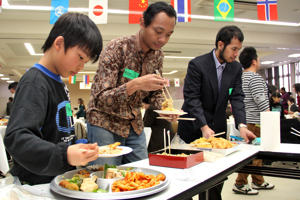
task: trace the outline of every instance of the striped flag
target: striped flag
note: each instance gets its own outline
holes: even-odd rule
[[[166,85],[166,87],[170,87],[170,79],[165,79],[168,81]]]
[[[171,5],[173,6],[177,13],[177,22],[191,22],[191,0],[171,0]]]
[[[76,74],[73,76],[69,76],[69,83],[74,84],[76,83]]]
[[[94,21],[95,24],[107,24],[108,8],[108,0],[89,0],[89,18]]]
[[[258,20],[267,21],[269,21],[278,20],[277,3],[277,1],[275,0],[257,0],[257,8]]]
[[[86,85],[90,84],[89,83],[89,75],[83,75],[83,83]]]
[[[69,2],[69,0],[52,0],[51,3],[50,20],[50,24],[54,24],[61,15],[67,12],[68,12]]]

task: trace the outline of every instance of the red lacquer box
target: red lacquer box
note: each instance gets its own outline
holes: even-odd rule
[[[200,163],[204,161],[203,152],[204,151],[196,150],[175,149],[171,149],[171,154],[175,155],[184,153],[185,154],[189,156],[185,157],[177,156],[161,155],[156,155],[164,152],[164,150],[161,150],[149,153],[149,164],[152,165],[168,167],[176,168],[180,168],[184,169],[185,168],[189,168]],[[167,155],[169,153],[169,149],[167,149],[166,151]]]

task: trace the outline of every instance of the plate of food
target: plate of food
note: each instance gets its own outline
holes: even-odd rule
[[[125,146],[118,146],[122,143],[118,142],[116,142],[113,144],[102,146],[99,147],[99,157],[115,157],[127,154],[131,152],[132,152],[132,148]]]
[[[153,110],[156,112],[160,114],[173,115],[180,115],[187,114],[187,112],[180,111],[176,110],[172,111],[168,110]]]
[[[159,171],[140,167],[111,166],[105,165],[104,170],[106,170],[106,175],[103,175],[105,171],[97,172],[92,172],[87,169],[79,169],[67,172],[61,175],[56,176],[51,182],[50,185],[51,190],[58,194],[68,197],[79,199],[131,199],[146,196],[157,193],[166,189],[169,185],[170,181],[167,176]]]
[[[209,151],[222,154],[223,155],[227,155],[237,150],[240,143],[236,142],[232,142],[223,138],[210,137],[209,140],[203,137],[198,139],[197,139],[189,144],[194,147],[195,147],[200,150]]]

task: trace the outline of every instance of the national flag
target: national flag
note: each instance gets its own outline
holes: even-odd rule
[[[69,83],[74,84],[76,83],[76,74],[73,76],[70,75],[69,78]]]
[[[2,0],[0,0],[0,14],[2,11]]]
[[[87,85],[89,84],[89,75],[83,75],[83,83]]]
[[[214,11],[215,21],[234,21],[234,0],[214,0]]]
[[[89,18],[94,21],[95,24],[107,24],[108,8],[108,0],[89,0]]]
[[[129,24],[136,24],[140,23],[140,18],[143,17],[143,11],[145,11],[147,9],[148,5],[148,0],[129,0]]]
[[[177,13],[177,22],[191,22],[191,0],[171,0],[171,5],[173,6]]]
[[[166,87],[170,87],[170,79],[166,79],[167,81]]]
[[[69,2],[69,0],[52,0],[51,3],[50,20],[50,24],[54,24],[61,15],[67,12],[68,12]]]
[[[180,87],[180,79],[179,78],[175,78],[174,81],[175,88],[176,87]]]
[[[277,4],[277,0],[257,0],[257,8],[258,20],[267,21],[271,21],[278,20]]]

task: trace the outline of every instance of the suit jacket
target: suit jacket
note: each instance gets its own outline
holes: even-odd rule
[[[168,130],[170,130],[170,140],[172,140],[175,134],[174,133],[171,122],[169,122],[163,119],[156,119],[156,117],[159,117],[159,114],[153,111],[153,107],[151,104],[148,109],[145,112],[144,119],[143,119],[145,128],[146,127],[151,127],[151,132],[152,130],[151,136],[148,147],[148,151],[149,153],[154,151],[159,150],[164,148],[164,138],[163,133],[165,128],[167,133]],[[166,141],[166,146],[168,146],[168,144]],[[167,135],[166,138],[167,140]]]
[[[202,126],[207,125],[217,133],[227,131],[226,110],[229,99],[232,106],[232,110],[235,119],[236,129],[238,124],[242,123],[246,124],[246,118],[244,102],[244,94],[242,88],[242,65],[236,61],[231,63],[227,63],[222,75],[220,93],[218,90],[218,85],[217,72],[213,56],[213,52],[197,57],[189,62],[188,68],[184,85],[184,103],[182,107],[182,110],[188,113],[183,117],[191,117],[197,119],[194,121],[179,121],[178,133],[187,144],[203,136],[200,129]]]

